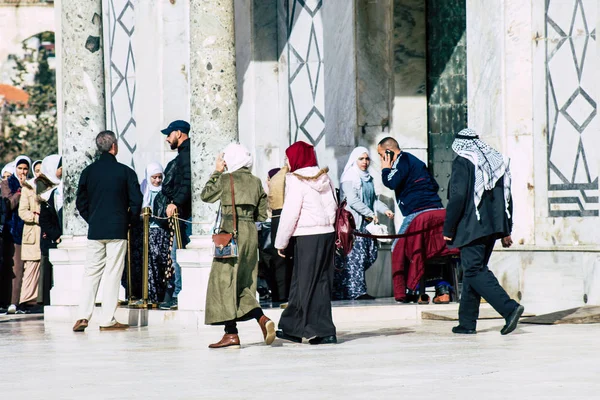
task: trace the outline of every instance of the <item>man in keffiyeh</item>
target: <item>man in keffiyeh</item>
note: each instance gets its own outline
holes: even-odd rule
[[[482,297],[500,314],[506,319],[506,325],[501,329],[501,334],[506,335],[515,329],[525,308],[509,297],[487,265],[497,239],[501,239],[503,247],[511,247],[512,215],[511,179],[508,159],[480,139],[476,132],[470,129],[464,129],[456,135],[452,148],[457,155],[453,162],[449,186],[447,211],[443,234],[450,247],[460,248],[463,282],[459,311],[459,325],[453,328],[453,333],[466,334],[475,334],[480,302]]]

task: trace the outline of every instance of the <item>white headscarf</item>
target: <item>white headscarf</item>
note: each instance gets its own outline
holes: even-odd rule
[[[482,198],[484,191],[492,190],[500,178],[504,176],[504,185],[505,211],[510,219],[510,214],[508,207],[510,199],[511,176],[509,168],[510,160],[481,140],[475,131],[471,129],[463,129],[457,135],[452,145],[452,150],[475,165],[475,178],[474,201],[477,218],[481,219],[477,208]]]
[[[30,158],[24,155],[21,155],[17,157],[14,162],[15,164],[15,168],[13,174],[16,174],[16,170],[18,165],[20,161],[25,160],[28,164],[29,168],[29,172],[28,174],[32,173],[31,169],[32,163]]]
[[[230,143],[223,151],[224,155],[224,159],[227,165],[227,171],[230,173],[234,172],[244,167],[248,168],[252,168],[253,162],[252,155],[247,148],[240,144],[236,143]]]
[[[16,167],[16,163],[14,161],[9,163],[4,166],[1,172],[1,173],[2,178],[6,172],[10,172],[12,176],[15,172]]]
[[[145,174],[145,178],[141,185],[141,190],[143,194],[143,207],[151,207],[151,192],[160,192],[162,188],[162,185],[157,187],[151,184],[151,177],[157,174],[164,174],[164,170],[161,164],[156,162],[148,164],[146,168]]]
[[[57,170],[61,160],[61,156],[57,154],[52,155],[48,156],[42,161],[41,173],[53,183],[56,185],[60,184],[61,180],[56,175]]]
[[[43,193],[39,194],[40,197],[46,201],[49,201],[51,195],[57,187],[61,184],[61,180],[56,175],[57,170],[61,160],[61,156],[57,155],[50,155],[43,159],[40,173],[40,177],[43,176],[50,181],[53,185],[52,187],[48,187]],[[57,207],[56,203],[57,199],[61,202],[60,206],[62,207],[62,187],[60,187],[61,196],[55,196],[55,207]],[[35,187],[37,178],[33,178],[31,181],[31,185]]]
[[[362,185],[362,181],[369,182],[372,178],[372,177],[368,170],[363,171],[359,168],[357,164],[359,157],[366,153],[370,159],[370,154],[369,150],[365,147],[359,146],[354,149],[350,155],[341,177],[340,183],[347,182],[353,182],[355,186],[359,187]]]
[[[35,175],[34,169],[35,171],[35,166],[42,163],[42,160],[35,160],[31,165],[32,174]]]

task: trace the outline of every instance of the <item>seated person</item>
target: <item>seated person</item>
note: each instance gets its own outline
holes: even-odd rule
[[[398,142],[393,138],[387,137],[379,142],[377,150],[382,162],[382,180],[384,185],[395,192],[396,201],[404,218],[398,234],[404,233],[414,218],[421,213],[426,211],[443,208],[441,200],[437,193],[439,188],[438,184],[429,172],[425,163],[413,155],[400,149]]]

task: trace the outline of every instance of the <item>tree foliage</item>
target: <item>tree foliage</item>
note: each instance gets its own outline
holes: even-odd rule
[[[55,72],[50,67],[48,61],[49,51],[42,47],[37,51],[32,52],[24,43],[25,56],[16,60],[15,75],[13,79],[13,85],[24,90],[29,96],[28,104],[6,104],[1,112],[4,125],[4,135],[0,135],[0,157],[5,163],[14,160],[17,155],[26,153],[32,160],[42,159],[48,155],[58,153],[56,97],[56,81]],[[43,41],[50,41],[54,44],[54,35],[50,32],[37,35]],[[35,68],[35,76],[32,83],[28,83],[26,77]]]

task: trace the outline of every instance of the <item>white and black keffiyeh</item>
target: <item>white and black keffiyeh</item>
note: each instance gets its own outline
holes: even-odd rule
[[[484,191],[492,190],[500,178],[504,176],[504,186],[505,210],[509,218],[511,217],[508,208],[510,198],[511,176],[509,168],[510,160],[481,140],[474,130],[470,129],[464,129],[457,134],[452,146],[454,152],[472,162],[475,167],[475,178],[474,199],[476,214],[479,221],[480,217],[479,212],[477,208],[481,201]]]

